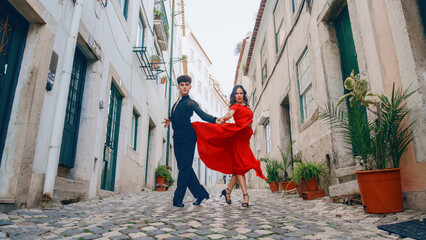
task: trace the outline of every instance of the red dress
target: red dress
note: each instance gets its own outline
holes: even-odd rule
[[[255,158],[250,147],[250,139],[253,134],[252,128],[248,125],[253,122],[253,113],[247,106],[243,106],[235,103],[230,109],[234,110],[235,112],[233,116],[235,123],[226,123],[221,125],[202,122],[194,122],[192,124],[197,134],[197,146],[200,158],[208,168],[227,174],[232,174],[243,175],[247,172],[252,169],[256,170],[256,175],[266,180],[266,178],[262,173],[260,165],[260,161]]]

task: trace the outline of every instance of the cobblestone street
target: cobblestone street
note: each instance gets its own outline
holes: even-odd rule
[[[198,206],[192,206],[193,199],[187,191],[184,208],[171,207],[171,202],[173,191],[161,192],[147,190],[137,194],[125,194],[107,198],[80,202],[50,209],[22,209],[13,211],[8,214],[0,214],[0,238],[21,239],[173,239],[329,239],[399,239],[399,237],[377,229],[377,225],[403,221],[413,219],[426,218],[425,212],[407,210],[401,213],[383,215],[365,214],[361,206],[352,206],[330,203],[328,197],[309,201],[305,201],[295,195],[287,195],[283,198],[282,193],[272,193],[268,190],[249,190],[251,207],[247,209],[241,207],[242,192],[238,189],[232,192],[232,205],[227,205],[223,198],[219,199],[220,191],[224,186],[218,185],[208,189],[211,198]]]

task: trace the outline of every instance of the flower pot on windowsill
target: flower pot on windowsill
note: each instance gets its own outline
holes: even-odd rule
[[[355,171],[356,176],[365,212],[372,213],[394,213],[403,211],[403,203],[400,168],[393,168],[391,169],[363,171]]]

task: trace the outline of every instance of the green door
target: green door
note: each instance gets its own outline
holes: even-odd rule
[[[351,24],[348,10],[347,5],[341,12],[337,18],[335,22],[335,26],[340,56],[342,72],[343,77],[343,81],[349,76],[352,70],[354,70],[355,74],[359,73],[356,50],[352,33]]]
[[[117,154],[119,133],[121,106],[122,97],[118,91],[114,84],[111,85],[109,104],[108,120],[106,137],[106,141],[104,147],[103,169],[102,174],[101,185],[101,189],[107,190],[114,191],[115,176],[116,168]]]
[[[61,148],[60,158],[59,165],[70,168],[74,166],[77,143],[78,134],[83,93],[87,62],[85,58],[81,52],[77,48],[75,53],[69,88],[64,126],[63,133]]]
[[[357,59],[357,55],[354,42],[351,26],[350,18],[347,6],[341,11],[335,22],[336,33],[339,50],[340,56],[342,75],[343,76],[342,83],[342,87],[344,88],[343,82],[351,73],[353,69],[355,74],[359,74],[359,69]],[[367,121],[367,116],[365,108],[361,113]],[[354,156],[359,155],[353,149]],[[349,104],[349,100],[347,99],[346,103]],[[345,88],[344,91],[346,93],[348,92]]]
[[[1,9],[0,10],[0,165],[1,163],[1,158],[3,153],[9,121],[19,74],[23,54],[25,46],[26,37],[28,30],[28,23],[6,0],[0,0]]]

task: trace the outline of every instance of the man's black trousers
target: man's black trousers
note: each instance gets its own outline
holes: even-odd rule
[[[195,198],[205,197],[208,196],[208,192],[205,189],[200,183],[192,167],[193,160],[196,142],[196,138],[189,140],[187,137],[187,141],[182,142],[178,141],[174,141],[174,151],[179,171],[177,181],[177,187],[174,194],[173,203],[182,203],[187,187]]]

